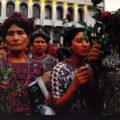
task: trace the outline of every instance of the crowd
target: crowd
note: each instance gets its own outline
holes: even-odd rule
[[[72,113],[83,114],[87,115],[90,114],[105,114],[103,115],[120,114],[120,94],[119,71],[120,73],[119,64],[119,49],[115,56],[110,55],[106,57],[104,61],[106,65],[110,66],[114,66],[115,70],[111,71],[107,73],[103,73],[99,71],[101,63],[101,45],[95,42],[92,42],[88,34],[85,36],[86,28],[73,28],[66,30],[63,37],[63,41],[65,49],[55,51],[55,48],[51,49],[49,43],[50,39],[49,35],[42,29],[36,29],[34,21],[28,19],[17,12],[14,12],[11,16],[4,20],[0,28],[2,32],[1,36],[0,57],[0,112],[5,114],[22,113],[26,115],[38,114],[43,115],[52,115]],[[43,89],[47,89],[48,93],[45,96],[45,91],[38,89],[40,88],[39,81],[43,81]],[[120,32],[118,32],[115,38],[120,40],[119,34]],[[105,78],[109,77],[110,81],[106,82]],[[53,55],[51,54],[51,50],[56,53]],[[99,66],[97,70],[95,66]],[[99,80],[103,82],[100,84]],[[119,44],[119,40],[117,44]]]

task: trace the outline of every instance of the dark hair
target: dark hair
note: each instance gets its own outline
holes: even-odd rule
[[[41,29],[38,29],[38,30],[32,33],[30,37],[30,44],[32,45],[34,41],[35,38],[37,37],[41,37],[45,39],[46,43],[49,43],[50,37],[46,32]]]
[[[86,31],[85,30],[84,28],[77,28],[73,27],[75,28],[69,28],[69,29],[65,31],[63,38],[63,44],[66,48],[67,45],[67,47],[71,47],[72,40],[73,40],[77,33],[82,32]]]
[[[14,12],[11,16],[4,20],[3,25],[2,23],[2,28],[3,34],[2,35],[4,39],[6,36],[6,34],[10,26],[14,24],[18,25],[20,27],[25,30],[26,33],[29,37],[30,35],[34,29],[34,21],[31,19],[27,19],[27,17],[23,16],[22,15],[22,14],[18,12]]]
[[[0,35],[0,43],[3,42],[3,39]]]

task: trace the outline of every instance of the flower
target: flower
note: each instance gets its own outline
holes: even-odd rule
[[[66,16],[66,17],[69,22],[73,21],[73,17],[71,13],[69,11]]]
[[[103,22],[108,22],[111,18],[111,13],[107,11],[103,12],[102,12],[100,16],[100,20]]]
[[[99,22],[100,20],[104,26],[104,29],[107,34],[112,37],[113,35],[113,37],[117,35],[118,34],[119,34],[120,29],[119,31],[120,25],[120,8],[119,10],[112,12],[105,11],[101,13],[100,18]]]

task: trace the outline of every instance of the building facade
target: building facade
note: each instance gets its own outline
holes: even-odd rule
[[[62,31],[66,26],[66,24],[63,24],[63,19],[67,18],[66,17],[66,15],[69,11],[71,13],[73,17],[73,21],[68,24],[67,25],[69,26],[74,25],[77,27],[79,26],[78,21],[83,21],[87,22],[88,25],[93,25],[94,23],[94,19],[91,17],[92,15],[91,5],[92,6],[91,0],[0,0],[0,22],[1,24],[4,20],[4,19],[8,17],[15,11],[21,12],[23,15],[28,17],[29,18],[35,17],[36,19],[36,23],[38,27],[42,27],[49,32],[49,33],[51,37],[51,43],[55,41],[61,41],[62,43],[62,37],[58,36],[56,36],[56,32],[58,31]]]

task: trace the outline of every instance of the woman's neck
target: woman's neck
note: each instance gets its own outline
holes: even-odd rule
[[[45,53],[41,53],[43,54],[33,54],[33,59],[39,60],[45,58],[47,54]]]
[[[25,51],[21,51],[23,52],[9,52],[8,55],[8,59],[10,63],[26,63],[27,61],[27,54],[26,56]]]
[[[72,56],[68,58],[68,60],[72,65],[77,66],[81,66],[83,61],[83,58],[74,56],[73,54]]]

